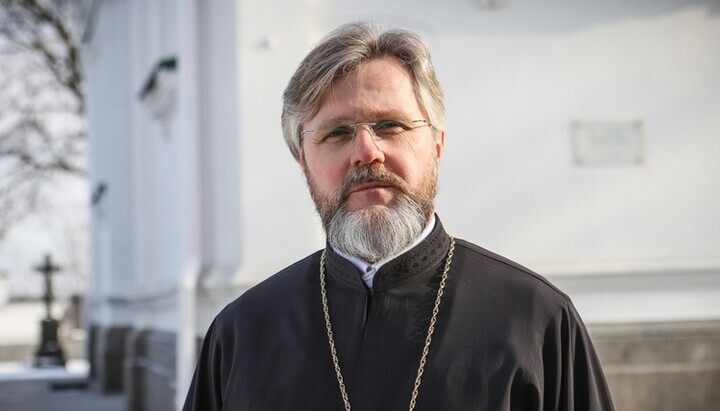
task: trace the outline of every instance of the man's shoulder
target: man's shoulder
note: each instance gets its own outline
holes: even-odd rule
[[[510,289],[519,294],[530,293],[534,295],[543,295],[550,299],[555,300],[559,303],[566,303],[570,301],[569,297],[543,276],[524,266],[514,261],[484,248],[466,240],[456,239],[456,253],[458,260],[462,261],[464,274],[476,278],[482,282],[482,286],[490,285]]]
[[[222,310],[218,315],[219,320],[226,317],[235,318],[242,313],[252,315],[253,312],[262,311],[270,311],[287,306],[292,300],[303,297],[317,276],[313,274],[318,270],[321,251],[317,251],[274,274],[244,292]]]

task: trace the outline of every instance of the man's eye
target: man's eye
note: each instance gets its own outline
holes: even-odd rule
[[[374,133],[380,137],[390,137],[398,135],[405,131],[406,131],[406,127],[398,121],[392,120],[384,120],[376,123],[374,127]]]
[[[329,132],[325,133],[325,139],[332,138],[351,138],[354,133],[352,127],[342,126],[344,127],[338,127],[330,130]]]

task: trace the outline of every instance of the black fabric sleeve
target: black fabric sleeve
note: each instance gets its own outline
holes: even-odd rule
[[[550,410],[605,411],[614,409],[605,378],[597,356],[586,329],[572,303],[567,302],[553,318],[546,331],[543,348],[544,388],[544,410]]]
[[[218,332],[216,323],[218,319],[215,319],[209,328],[203,341],[201,351],[187,396],[182,411],[220,411],[223,407],[222,382],[221,367],[222,369],[222,350],[217,337]]]

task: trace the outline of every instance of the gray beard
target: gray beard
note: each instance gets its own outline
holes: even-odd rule
[[[381,212],[361,210],[349,213],[344,202],[334,214],[326,226],[326,232],[329,244],[337,250],[347,254],[361,259],[369,263],[373,263],[397,254],[410,245],[419,237],[425,227],[428,218],[423,211],[423,207],[407,195],[402,195],[395,204]]]
[[[311,195],[321,218],[329,244],[336,250],[363,260],[369,263],[373,263],[397,254],[410,245],[419,237],[433,212],[433,201],[436,192],[437,172],[437,162],[434,168],[429,169],[424,182],[414,190],[410,190],[404,181],[378,163],[354,170],[343,182],[334,196],[321,196],[316,190],[310,174],[305,168],[304,173],[307,179]],[[385,183],[399,191],[397,198],[382,210],[368,210],[348,211],[346,200],[353,186],[372,181]]]

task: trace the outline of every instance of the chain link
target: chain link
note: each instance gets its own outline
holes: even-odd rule
[[[409,405],[409,411],[414,411],[424,371],[436,323],[440,305],[454,252],[455,244],[455,239],[451,237],[451,242],[445,265],[438,288],[434,305],[418,369]],[[321,256],[320,265],[320,284],[321,298],[326,329],[335,372],[344,406],[346,411],[351,411],[351,407],[346,390],[336,349],[334,339],[330,317],[325,281],[325,269],[326,251],[324,250]]]
[[[349,400],[345,387],[337,353],[335,346],[333,333],[330,318],[325,282],[325,263],[326,253],[324,249],[321,257],[320,266],[320,283],[322,304],[328,340],[330,348],[334,367],[342,398],[344,405],[346,411],[351,411]]]

